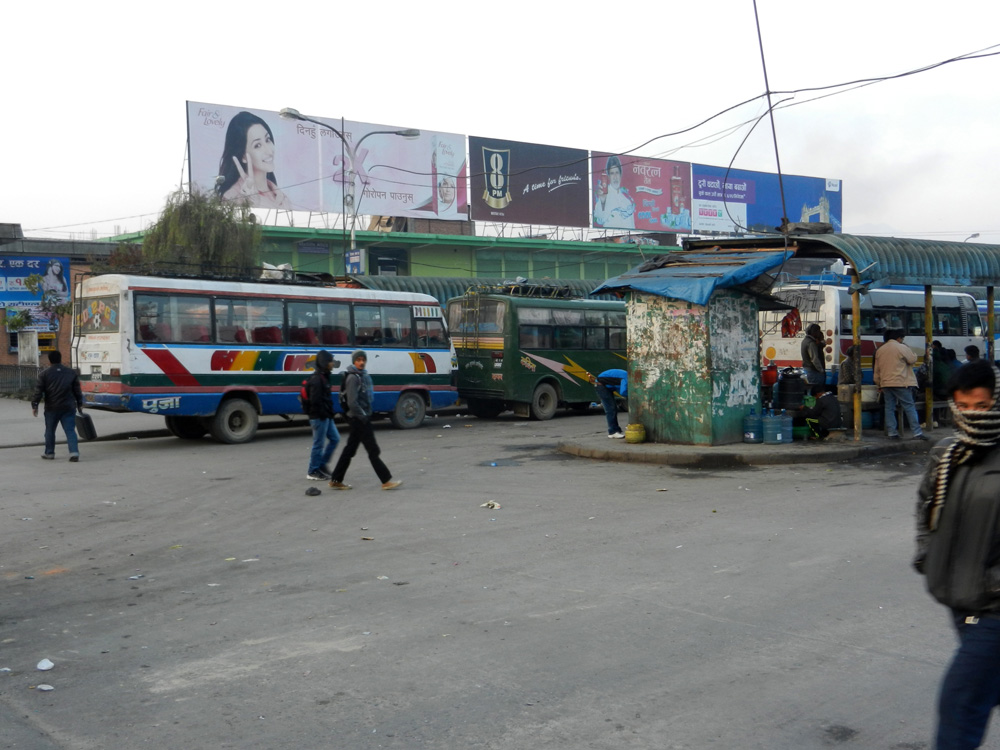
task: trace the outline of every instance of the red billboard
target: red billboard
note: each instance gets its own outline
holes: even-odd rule
[[[593,202],[593,227],[665,232],[691,232],[691,164],[684,162],[667,161],[630,155],[617,155],[595,151],[592,156]]]

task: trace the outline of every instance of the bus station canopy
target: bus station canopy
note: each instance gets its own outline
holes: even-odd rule
[[[683,300],[704,306],[715,289],[739,287],[752,294],[766,292],[774,281],[768,272],[778,269],[794,253],[780,248],[739,250],[725,250],[714,245],[703,251],[678,251],[658,256],[619,276],[609,279],[595,289],[592,294],[631,290]],[[762,288],[755,288],[754,282],[762,277],[766,280]]]
[[[802,258],[842,258],[855,269],[861,282],[874,288],[887,285],[956,286],[993,286],[1000,282],[1000,245],[974,244],[959,242],[825,233],[821,234],[792,234],[787,237],[787,248]],[[715,247],[720,251],[770,251],[786,248],[786,238],[780,234],[760,237],[719,240],[700,240],[686,241],[682,253],[702,254]]]

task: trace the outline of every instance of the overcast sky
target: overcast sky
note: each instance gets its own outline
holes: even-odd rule
[[[751,0],[688,3],[640,0],[588,4],[515,0],[487,3],[428,0],[421,2],[196,2],[15,3],[5,8],[3,137],[5,157],[0,222],[20,223],[28,237],[86,238],[142,229],[156,218],[168,194],[185,182],[186,100],[270,110],[292,107],[310,115],[616,152],[626,151],[659,135],[684,130],[766,90]],[[801,92],[774,113],[779,155],[784,173],[843,179],[843,230],[848,233],[960,240],[979,232],[977,242],[1000,243],[1000,182],[993,170],[1000,162],[1000,57],[984,57],[810,101],[822,92]],[[956,0],[932,7],[899,0],[841,0],[836,3],[757,0],[770,90],[787,91],[899,74],[975,51],[1000,52],[1000,5],[994,0]],[[638,154],[724,166],[776,172],[775,151],[766,117],[740,148],[750,123],[766,112],[766,100],[758,99],[687,133],[659,139]]]

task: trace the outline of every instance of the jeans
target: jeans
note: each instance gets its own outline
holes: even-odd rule
[[[938,727],[935,750],[971,750],[979,747],[985,735],[991,712],[1000,702],[1000,619],[993,617],[981,617],[977,624],[967,624],[964,617],[954,616],[960,644],[942,682],[938,705]]]
[[[909,387],[888,387],[882,389],[885,402],[885,418],[888,436],[898,435],[900,431],[897,423],[896,408],[897,402],[902,405],[904,413],[914,435],[919,437],[922,433],[912,391]]]
[[[326,467],[330,460],[340,440],[340,436],[333,418],[325,419],[309,419],[310,425],[312,429],[313,439],[309,465],[309,474],[319,471],[326,471]]]
[[[353,418],[348,418],[351,431],[344,449],[332,474],[332,479],[342,483],[352,459],[357,451],[359,444],[363,444],[366,450],[371,464],[379,479],[383,484],[391,479],[391,473],[380,457],[380,448],[377,443],[370,421]]]
[[[55,433],[57,425],[61,425],[66,437],[70,456],[79,456],[78,439],[75,427],[75,410],[61,411],[44,410],[45,430],[45,447],[44,451],[46,455],[55,455]]]
[[[803,371],[806,383],[810,385],[822,385],[826,383],[826,375],[825,371],[822,372],[806,368],[804,368]]]
[[[595,385],[595,389],[600,400],[606,416],[608,433],[609,435],[621,432],[617,418],[617,406],[612,390],[599,383]]]

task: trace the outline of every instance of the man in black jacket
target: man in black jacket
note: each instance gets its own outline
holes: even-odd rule
[[[326,481],[330,479],[327,467],[340,440],[340,436],[334,420],[335,411],[333,404],[329,377],[334,365],[334,358],[327,350],[321,350],[316,354],[315,371],[307,381],[306,388],[308,415],[313,436],[307,479],[315,481]]]
[[[75,425],[75,411],[83,412],[82,392],[78,375],[75,370],[68,368],[62,364],[61,352],[55,350],[48,353],[50,366],[39,374],[31,404],[34,417],[38,417],[38,403],[44,399],[45,448],[41,458],[52,461],[55,457],[55,427],[60,423],[66,435],[71,462],[79,461],[78,441]]]
[[[983,740],[992,710],[1000,701],[1000,511],[1000,483],[1000,374],[992,364],[983,360],[965,365],[953,373],[947,384],[956,436],[935,445],[917,497],[917,551],[913,567],[925,576],[927,588],[933,597],[950,609],[959,640],[959,647],[941,685],[938,706],[937,750],[977,749]]]
[[[800,414],[805,417],[806,423],[810,430],[810,439],[821,440],[827,437],[831,429],[842,427],[842,416],[839,403],[837,398],[827,385],[814,385],[811,389],[811,395],[815,397],[815,404],[812,408],[800,407]]]

